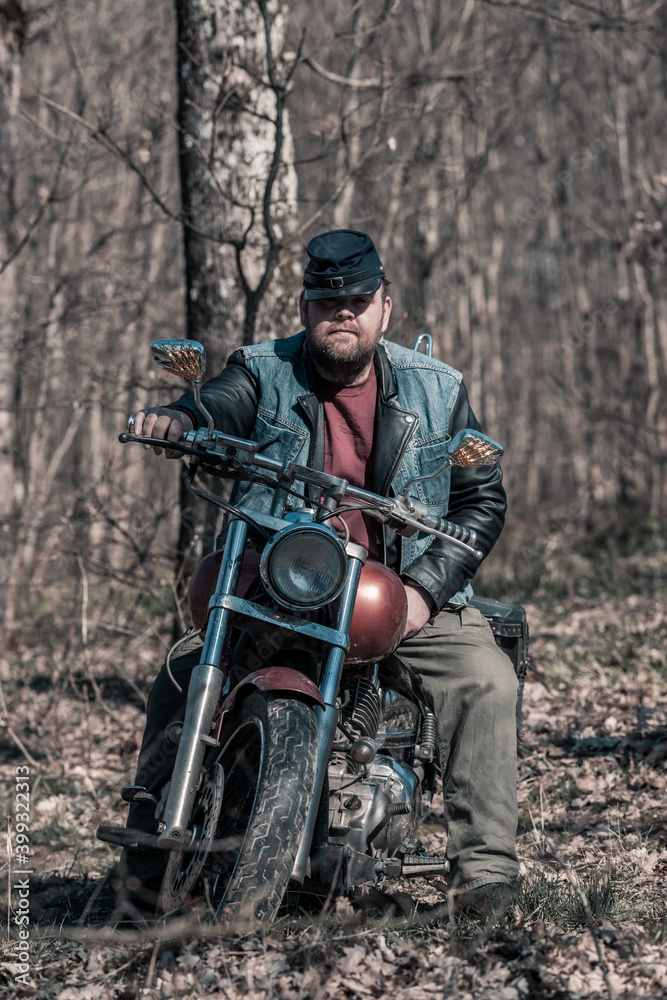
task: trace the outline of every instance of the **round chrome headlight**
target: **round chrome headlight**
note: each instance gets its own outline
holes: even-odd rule
[[[344,585],[347,574],[347,555],[342,541],[326,527],[311,523],[287,527],[277,533],[264,550],[260,564],[260,572],[268,592],[280,603],[293,609],[306,609],[322,607],[338,596]]]

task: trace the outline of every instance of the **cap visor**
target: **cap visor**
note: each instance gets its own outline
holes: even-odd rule
[[[373,294],[381,287],[383,280],[383,276],[377,276],[352,285],[347,285],[337,288],[304,288],[304,300],[310,301],[358,295]]]

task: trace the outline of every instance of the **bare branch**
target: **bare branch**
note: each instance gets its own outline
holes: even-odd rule
[[[160,196],[144,172],[135,162],[132,158],[109,134],[105,127],[94,124],[75,112],[54,101],[40,93],[37,98],[43,103],[73,120],[88,132],[92,138],[123,162],[130,170],[136,174],[154,202],[170,220],[177,222],[186,227],[199,237],[218,244],[236,245],[236,240],[208,233],[193,226],[183,212],[173,212]]]
[[[346,77],[328,70],[316,61],[310,56],[305,56],[301,60],[321,77],[333,83],[355,90],[369,89],[380,90],[383,88],[384,84],[382,80],[367,79],[360,78],[358,79]]]
[[[0,275],[17,259],[42,219],[48,207],[55,201],[68,149],[64,147],[61,151],[53,183],[50,191],[27,226],[23,235],[7,258],[0,262]]]

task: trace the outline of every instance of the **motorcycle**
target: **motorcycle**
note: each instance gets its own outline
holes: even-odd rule
[[[171,915],[201,898],[212,915],[227,920],[240,916],[266,923],[274,919],[287,890],[311,886],[326,895],[348,895],[384,885],[388,878],[447,873],[447,859],[426,855],[417,838],[418,827],[428,818],[438,770],[435,719],[417,685],[394,652],[402,638],[407,614],[406,592],[399,577],[385,565],[367,561],[367,550],[351,541],[342,514],[359,508],[404,537],[422,531],[462,548],[480,562],[474,532],[434,515],[408,491],[419,480],[413,479],[399,496],[382,497],[315,469],[263,457],[257,443],[217,432],[199,394],[205,370],[205,349],[195,341],[153,341],[153,356],[160,367],[189,381],[206,424],[169,447],[190,457],[187,488],[225,511],[224,546],[201,561],[188,592],[191,620],[203,639],[199,665],[192,672],[183,721],[167,726],[166,737],[176,749],[173,773],[159,797],[134,784],[121,791],[125,801],[150,800],[156,808],[153,833],[105,825],[97,830],[99,840],[162,855],[166,866],[157,911]],[[194,484],[198,472],[265,485],[274,492],[270,512],[226,502]],[[494,464],[503,452],[501,446],[475,430],[462,430],[449,443],[437,476],[450,467]],[[505,621],[509,605],[487,602],[487,617]],[[154,444],[152,439],[134,435],[130,426],[120,442]],[[513,620],[498,638],[519,634]]]

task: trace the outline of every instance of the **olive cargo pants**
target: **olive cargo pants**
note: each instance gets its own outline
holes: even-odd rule
[[[519,868],[515,847],[518,817],[516,789],[516,708],[518,683],[510,658],[497,647],[490,627],[479,610],[466,605],[459,612],[442,611],[414,637],[402,643],[397,652],[419,678],[436,717],[438,730],[438,746],[442,771],[447,839],[446,855],[451,865],[448,881],[453,888],[473,889],[491,882],[513,883]]]
[[[446,854],[451,866],[449,885],[471,889],[493,882],[511,883],[519,872],[515,844],[517,825],[516,773],[516,718],[517,680],[510,660],[497,646],[488,623],[477,609],[465,606],[459,611],[442,611],[414,637],[402,643],[396,653],[417,675],[436,716],[448,838]],[[146,726],[139,758],[136,781],[157,796],[170,775],[176,748],[163,737],[167,723],[183,719],[186,692],[192,668],[198,663],[202,643],[195,638],[171,664],[172,673],[185,693],[179,694],[171,682],[164,666],[158,674],[148,701]],[[126,850],[123,856],[125,872],[133,880],[127,887],[143,886],[157,892],[162,877],[158,857]],[[154,808],[150,803],[138,802],[131,804],[127,826],[153,831]]]

